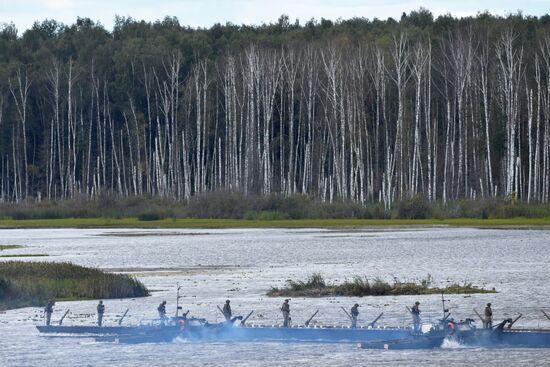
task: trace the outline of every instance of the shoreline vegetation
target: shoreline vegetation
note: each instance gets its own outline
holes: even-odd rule
[[[174,229],[183,228],[203,228],[212,229],[235,228],[339,228],[392,227],[396,228],[405,227],[435,227],[439,226],[452,227],[499,228],[516,228],[543,229],[550,228],[550,218],[520,218],[492,219],[463,218],[451,219],[333,219],[268,220],[226,219],[196,219],[192,218],[172,219],[165,219],[150,221],[141,221],[137,218],[73,218],[51,219],[18,220],[6,219],[0,220],[0,229],[56,228],[170,228]]]
[[[149,296],[149,291],[144,284],[129,275],[109,273],[94,268],[90,268],[68,263],[7,261],[9,262],[0,262],[0,310],[12,309],[31,306],[36,307],[41,307],[45,305],[48,299],[54,299],[58,301],[71,300],[100,299],[139,297]]]
[[[273,287],[265,294],[270,297],[310,297],[343,296],[355,297],[372,296],[423,295],[446,293],[446,294],[452,294],[497,293],[494,289],[489,290],[475,286],[471,283],[452,283],[442,288],[432,286],[433,280],[430,275],[418,282],[403,282],[395,278],[393,283],[389,283],[377,278],[370,280],[365,277],[356,276],[351,280],[346,280],[342,283],[338,284],[334,283],[327,283],[321,274],[315,273],[308,277],[305,281],[299,280],[288,280],[286,286],[282,288]]]
[[[122,198],[105,194],[93,199],[78,199],[38,202],[30,200],[17,203],[0,203],[0,228],[76,228],[80,227],[147,228],[295,228],[318,227],[416,226],[533,227],[550,226],[550,204],[526,204],[513,198],[446,202],[431,202],[421,196],[405,199],[388,208],[379,203],[368,203],[362,204],[341,201],[321,202],[308,196],[300,195],[285,197],[278,195],[262,196],[220,191],[193,197],[186,201],[178,201],[142,196]]]

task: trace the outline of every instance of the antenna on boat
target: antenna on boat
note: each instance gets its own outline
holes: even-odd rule
[[[449,302],[451,300],[446,300],[444,297],[444,292],[442,292],[441,295],[442,306],[443,312],[443,320],[446,320],[450,315],[449,308],[448,310],[445,306],[445,302]]]
[[[179,310],[182,309],[180,305],[179,307],[179,300],[184,296],[180,296],[180,289],[183,287],[179,286],[179,283],[177,283],[177,289],[176,306],[176,313],[175,317],[177,318],[179,313]]]

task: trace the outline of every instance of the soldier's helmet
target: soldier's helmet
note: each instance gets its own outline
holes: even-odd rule
[[[101,304],[103,304],[103,301],[101,300],[98,302]]]
[[[356,303],[354,306],[356,307],[360,307],[360,305]]]
[[[416,301],[415,304],[418,305],[421,303],[418,301]]]
[[[487,307],[488,305],[490,308],[491,304],[492,303],[487,303]]]
[[[163,300],[162,304],[166,304],[168,302],[164,301]]]

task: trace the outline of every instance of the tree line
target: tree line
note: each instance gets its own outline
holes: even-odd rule
[[[80,18],[70,27],[51,20],[39,22],[21,35],[11,23],[0,28],[0,201],[71,199],[77,197],[93,198],[108,191],[122,197],[146,195],[184,201],[195,195],[227,190],[250,194],[291,196],[301,193],[321,201],[379,202],[388,208],[396,201],[420,195],[431,201],[507,197],[532,202],[549,202],[550,173],[550,16],[526,17],[521,14],[499,17],[484,13],[460,19],[447,15],[435,19],[428,10],[420,9],[397,19],[312,20],[303,25],[283,15],[276,23],[253,26],[227,24],[199,30],[183,27],[174,16],[153,23],[117,17],[112,32],[89,19]]]

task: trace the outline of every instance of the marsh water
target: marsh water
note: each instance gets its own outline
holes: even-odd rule
[[[550,310],[550,230],[511,230],[448,228],[405,229],[328,230],[324,229],[229,229],[225,230],[195,229],[168,230],[122,229],[67,229],[1,230],[1,244],[17,244],[25,247],[9,250],[9,254],[46,254],[48,257],[21,257],[27,261],[63,261],[136,275],[153,293],[148,298],[106,300],[106,324],[114,325],[122,313],[130,308],[125,324],[138,324],[140,320],[155,317],[157,304],[166,299],[168,313],[175,312],[176,284],[182,285],[182,305],[192,315],[216,322],[223,318],[216,306],[231,298],[234,315],[255,311],[248,323],[275,324],[282,322],[279,310],[282,299],[265,297],[265,293],[272,286],[284,286],[286,279],[303,279],[317,271],[329,281],[342,281],[358,275],[373,279],[417,281],[431,275],[435,286],[466,282],[498,290],[497,294],[464,296],[449,294],[451,314],[456,320],[474,316],[473,308],[482,311],[485,303],[492,301],[495,321],[523,313],[517,327],[550,327],[540,310]],[[34,325],[45,322],[40,308],[24,308],[0,313],[0,366],[172,366],[177,365],[216,366],[220,365],[243,366],[269,365],[279,366],[422,365],[550,365],[550,349],[495,349],[469,348],[450,343],[441,349],[425,351],[368,351],[346,344],[238,343],[195,343],[179,340],[164,344],[125,345],[116,343],[96,342],[93,338],[49,337],[39,335]],[[359,324],[366,324],[382,312],[381,326],[407,326],[411,320],[404,306],[420,301],[424,321],[434,320],[441,315],[441,295],[416,296],[296,298],[291,300],[293,323],[304,323],[315,310],[320,310],[314,322],[325,325],[345,325],[348,319],[340,307],[348,308],[356,302],[362,305]],[[95,301],[57,302],[52,320],[58,320],[66,309],[70,310],[64,325],[86,325],[94,323]]]

